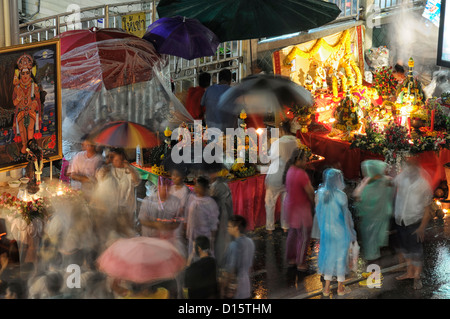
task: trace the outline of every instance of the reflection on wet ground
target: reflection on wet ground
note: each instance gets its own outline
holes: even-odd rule
[[[382,248],[382,257],[375,262],[381,267],[384,277],[382,286],[379,290],[362,287],[358,284],[361,279],[361,273],[367,271],[368,262],[359,257],[357,271],[349,274],[346,278],[347,284],[352,290],[351,294],[339,298],[354,299],[450,299],[450,217],[448,214],[444,219],[438,218],[431,221],[427,229],[424,247],[424,268],[422,276],[423,289],[414,291],[412,280],[398,281],[394,278],[405,269],[399,269],[399,261],[393,247]],[[316,270],[318,245],[314,240],[311,244],[308,253],[309,268],[308,272],[300,272],[294,267],[290,267],[286,264],[285,251],[286,234],[278,227],[272,235],[268,235],[263,226],[248,234],[255,241],[256,251],[254,269],[252,277],[254,299],[321,298],[322,281]]]

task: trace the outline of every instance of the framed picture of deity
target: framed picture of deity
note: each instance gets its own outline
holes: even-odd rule
[[[62,159],[61,110],[60,54],[60,44],[58,39],[29,44],[0,48],[0,172],[26,166],[33,159],[40,158],[41,163]]]

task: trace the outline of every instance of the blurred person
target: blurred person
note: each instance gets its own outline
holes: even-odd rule
[[[218,229],[216,235],[214,250],[214,255],[219,265],[222,264],[226,248],[231,240],[230,236],[227,231],[229,218],[233,215],[233,207],[232,194],[227,182],[224,177],[218,176],[218,172],[214,172],[210,174],[211,187],[210,185],[210,195],[216,202],[219,208],[219,222]]]
[[[235,278],[235,283],[236,286],[234,291],[228,289],[224,292],[222,294],[224,298],[243,299],[250,299],[252,296],[252,292],[250,278],[250,271],[253,265],[255,250],[255,246],[253,240],[245,235],[247,223],[246,219],[242,216],[238,215],[233,215],[228,222],[228,231],[233,239],[227,249],[225,257],[223,282],[221,284],[222,288],[230,285],[226,281],[234,281],[232,278]]]
[[[265,198],[266,222],[266,229],[269,234],[271,234],[275,228],[275,210],[278,199],[281,195],[281,202],[283,203],[285,196],[285,187],[283,183],[283,175],[285,170],[286,164],[291,157],[293,152],[298,148],[296,137],[290,134],[290,126],[289,121],[284,121],[280,123],[279,130],[279,134],[280,138],[276,140],[271,144],[268,155],[269,155],[270,163],[265,180],[266,191]],[[286,233],[288,228],[284,215],[284,209],[282,203],[281,222],[281,226]]]
[[[140,177],[136,169],[126,160],[124,150],[118,148],[111,150],[112,155],[112,159],[111,163],[106,165],[99,169],[97,176],[99,182],[97,186],[97,192],[94,192],[95,198],[94,206],[99,206],[103,211],[116,213],[115,228],[116,233],[126,236],[131,236],[135,228],[135,212],[136,208],[135,189],[140,183]]]
[[[219,221],[218,219],[219,215],[219,207],[212,197],[208,195],[210,185],[208,179],[200,175],[196,180],[194,188],[194,195],[190,197],[188,205],[186,228],[186,235],[188,242],[188,255],[192,252],[194,248],[193,242],[198,236],[203,235],[207,237],[210,241],[212,249],[214,246],[216,233]]]
[[[211,78],[210,73],[206,72],[201,72],[198,76],[199,85],[195,87],[191,87],[188,89],[185,106],[187,110],[195,120],[203,120],[205,109],[201,104],[201,101],[206,89],[210,86]]]
[[[96,181],[95,175],[97,170],[103,165],[103,157],[97,153],[96,147],[88,140],[88,136],[84,135],[81,139],[82,145],[82,151],[75,155],[70,162],[67,172],[67,176],[70,177],[72,189],[81,190],[88,199],[91,195]]]
[[[54,271],[56,272],[51,272],[45,275],[45,284],[48,295],[46,299],[64,299],[68,297],[64,295],[61,292],[64,283],[64,279],[61,273]]]
[[[107,281],[107,276],[100,272],[93,272],[86,280],[86,287],[83,296],[84,299],[114,299],[114,295],[112,291],[108,288]]]
[[[187,299],[215,299],[219,298],[218,291],[217,272],[216,259],[210,255],[210,240],[205,236],[197,236],[194,242],[194,252],[192,252],[188,262],[184,277],[185,297]],[[199,259],[192,263],[194,253]]]
[[[232,75],[231,71],[228,69],[222,69],[219,73],[219,83],[208,87],[203,95],[200,105],[205,109],[205,121],[206,125],[210,128],[233,128],[238,124],[234,116],[228,116],[224,113],[219,111],[217,107],[219,103],[220,97],[231,87]]]
[[[174,230],[166,230],[156,227],[155,223],[159,220],[171,220],[177,217],[180,211],[180,200],[176,197],[170,194],[169,193],[167,183],[162,182],[158,187],[158,191],[153,193],[149,196],[145,197],[141,205],[138,218],[142,226],[142,236],[153,237],[170,240],[176,246]]]
[[[26,294],[24,284],[21,280],[17,279],[8,283],[6,290],[5,299],[26,299]]]
[[[356,205],[357,214],[361,219],[359,227],[362,240],[363,255],[365,259],[371,263],[380,257],[380,248],[388,246],[390,220],[393,214],[393,210],[394,190],[391,178],[386,175],[387,164],[379,160],[367,160],[362,162],[361,167],[364,178],[353,194],[356,200]]]
[[[402,85],[406,78],[404,66],[399,63],[396,63],[394,66],[393,71],[392,73],[395,79],[398,83],[398,84],[397,88]]]
[[[398,280],[414,279],[414,289],[422,289],[421,275],[423,264],[423,244],[425,233],[425,229],[432,216],[430,206],[432,202],[433,193],[429,183],[425,177],[425,172],[420,167],[416,160],[410,159],[404,163],[402,171],[395,177],[393,182],[396,190],[394,216],[397,232],[399,246],[399,251],[406,261],[407,268],[406,273],[395,278]]]
[[[187,171],[185,167],[181,166],[177,166],[170,170],[172,184],[169,189],[169,194],[179,199],[179,212],[177,216],[182,219],[179,228],[175,231],[176,241],[183,256],[187,257],[188,253],[186,250],[187,243],[186,242],[185,225],[187,213],[187,205],[188,205],[190,196],[192,196],[192,192],[184,182],[186,177]]]
[[[310,238],[313,221],[312,212],[312,207],[314,204],[314,189],[307,173],[305,170],[307,161],[306,157],[306,153],[304,149],[296,149],[292,154],[291,159],[287,162],[283,178],[283,182],[286,186],[286,197],[284,201],[284,208],[286,220],[289,226],[288,235],[286,241],[286,258],[289,264],[296,265],[298,270],[305,271],[309,268],[306,263],[306,256],[309,245]]]
[[[323,177],[324,183],[318,190],[316,197],[316,209],[315,220],[312,233],[314,238],[318,238],[320,243],[320,248],[318,258],[318,272],[324,276],[325,284],[323,290],[323,296],[329,296],[330,290],[330,284],[333,276],[337,276],[338,285],[337,292],[339,296],[344,295],[350,291],[343,283],[345,279],[345,275],[349,272],[348,257],[348,253],[351,243],[356,241],[356,235],[351,214],[348,208],[348,201],[346,193],[343,191],[345,187],[342,171],[332,168],[324,170]]]
[[[169,188],[169,194],[177,197],[180,201],[180,213],[177,215],[184,217],[189,197],[192,194],[190,190],[184,182],[185,181],[187,170],[182,166],[178,166],[170,169],[170,177],[172,184]]]

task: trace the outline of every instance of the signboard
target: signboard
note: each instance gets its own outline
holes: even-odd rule
[[[127,15],[122,16],[122,29],[123,29],[129,33],[139,37],[142,38],[145,33],[146,29],[146,17],[144,12],[140,12],[142,13],[138,13]]]

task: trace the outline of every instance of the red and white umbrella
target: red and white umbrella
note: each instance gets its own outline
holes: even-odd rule
[[[61,84],[62,88],[99,91],[104,83],[106,90],[150,80],[153,75],[153,67],[164,65],[165,61],[150,42],[118,29],[108,28],[104,29],[92,28],[88,30],[75,30],[67,31],[59,35],[61,50]]]
[[[121,279],[138,283],[145,283],[158,280],[175,278],[178,273],[183,270],[186,264],[186,260],[182,256],[174,245],[168,241],[162,239],[142,236],[144,237],[125,238],[120,239],[115,242],[103,252],[97,261],[99,270],[114,278]]]

